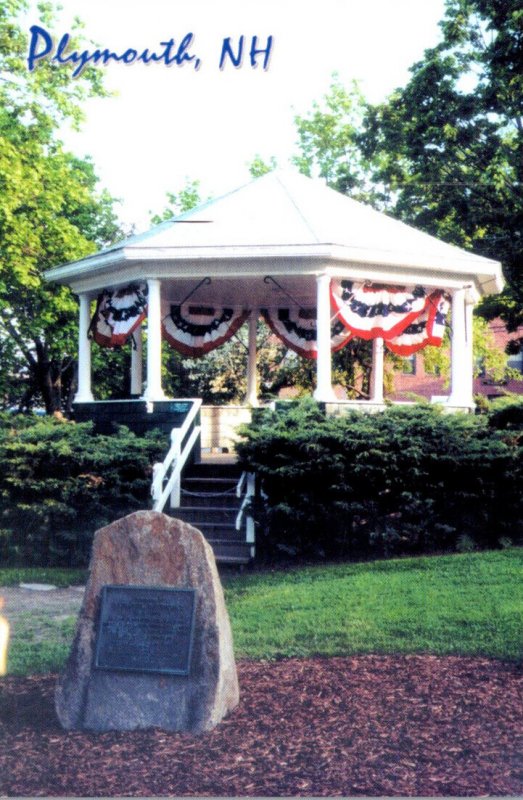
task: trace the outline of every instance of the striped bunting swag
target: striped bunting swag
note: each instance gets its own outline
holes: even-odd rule
[[[316,309],[261,309],[261,313],[265,321],[275,335],[289,348],[302,357],[311,358],[317,358],[316,313]],[[331,327],[331,350],[334,352],[342,348],[352,337],[352,333],[346,329],[339,320],[335,320]]]
[[[108,347],[122,346],[132,333],[145,318],[147,310],[147,287],[145,283],[138,285],[130,285],[122,289],[112,291],[105,289],[98,297],[96,310],[89,329],[89,336],[101,346]]]
[[[171,306],[171,312],[162,322],[162,334],[166,341],[175,349],[183,355],[190,358],[202,356],[220,346],[233,336],[249,317],[249,310],[242,309],[205,307],[185,304]]]
[[[400,335],[425,310],[428,301],[426,291],[423,287],[403,288],[371,286],[364,283],[358,283],[345,280],[331,280],[331,303],[341,321],[354,335],[367,340],[379,337],[389,339]]]
[[[450,298],[444,291],[435,291],[429,296],[426,309],[420,314],[417,320],[412,323],[398,336],[384,341],[390,351],[401,356],[408,356],[429,345],[440,346],[443,340],[446,321],[450,307]]]

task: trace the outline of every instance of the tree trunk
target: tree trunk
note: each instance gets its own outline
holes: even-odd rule
[[[36,383],[41,394],[47,415],[51,415],[57,412],[61,411],[62,399],[61,370],[57,368],[56,362],[49,358],[47,345],[39,340],[35,340],[37,358],[36,371]]]

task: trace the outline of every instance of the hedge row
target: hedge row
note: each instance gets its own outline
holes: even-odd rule
[[[485,416],[449,415],[432,406],[394,407],[374,415],[354,411],[342,417],[327,417],[315,402],[308,400],[276,412],[258,411],[252,424],[244,427],[244,441],[238,446],[242,467],[258,473],[265,498],[253,508],[258,523],[257,552],[271,558],[285,555],[312,558],[361,558],[506,546],[523,542],[523,404],[500,408]],[[113,436],[94,435],[90,424],[77,424],[20,416],[0,415],[0,564],[32,566],[86,566],[94,530],[136,509],[149,507],[152,464],[164,456],[165,437],[158,433],[139,438],[123,427]]]
[[[293,556],[316,558],[361,558],[499,547],[522,542],[523,521],[523,405],[508,406],[485,416],[446,414],[435,406],[391,407],[382,413],[366,414],[355,411],[341,417],[327,417],[315,402],[308,400],[283,410],[258,412],[252,424],[243,428],[244,439],[239,448],[241,464],[259,476],[265,500],[255,504],[254,514],[258,524],[257,549],[270,558],[283,553]]]
[[[114,436],[93,435],[91,423],[77,424],[50,419],[0,414],[0,459],[2,466],[0,477],[0,564],[35,566],[85,566],[88,561],[93,534],[100,527],[137,509],[149,507],[152,464],[165,455],[165,437],[155,434],[141,438],[121,427]]]

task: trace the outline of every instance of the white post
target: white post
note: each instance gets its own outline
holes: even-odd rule
[[[332,387],[331,348],[331,319],[330,296],[330,276],[325,274],[317,277],[317,385],[314,394],[315,399],[321,402],[330,402],[336,399]]]
[[[247,393],[246,402],[254,407],[258,406],[257,385],[257,333],[258,309],[252,309],[249,320],[248,351],[247,376]]]
[[[472,332],[472,324],[471,311],[466,312],[465,295],[465,288],[455,290],[452,297],[452,313],[451,322],[452,326],[451,341],[451,392],[448,402],[450,406],[473,407]]]
[[[383,403],[384,399],[384,341],[382,337],[378,337],[373,340],[372,355],[372,365],[371,382],[370,401],[377,403]]]
[[[150,401],[165,399],[161,383],[161,306],[160,279],[148,279],[148,316],[147,339],[147,384],[143,399]]]
[[[474,365],[473,342],[473,320],[474,302],[467,292],[465,295],[465,332],[467,353],[464,368],[466,372],[464,379],[466,383],[470,404],[471,407],[474,407]]]
[[[130,394],[133,396],[139,396],[142,394],[143,372],[143,348],[142,325],[140,324],[135,330],[133,334],[134,342],[131,342],[131,367]]]
[[[88,336],[91,316],[90,313],[90,297],[86,294],[79,294],[79,328],[78,351],[78,386],[75,398],[75,402],[92,402],[94,399],[91,387],[91,342]]]
[[[177,479],[173,485],[170,497],[170,509],[179,508],[181,504],[181,473],[179,473]],[[174,451],[172,465],[173,463],[172,469],[175,469],[179,462],[181,453],[181,440],[180,436],[176,436],[173,431],[171,435],[172,446]]]

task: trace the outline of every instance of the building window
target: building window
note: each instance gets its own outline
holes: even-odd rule
[[[402,358],[402,362],[401,367],[403,374],[414,375],[416,374],[416,355],[414,354],[409,357]]]
[[[513,354],[508,356],[507,367],[518,370],[523,374],[523,348],[519,353]]]

